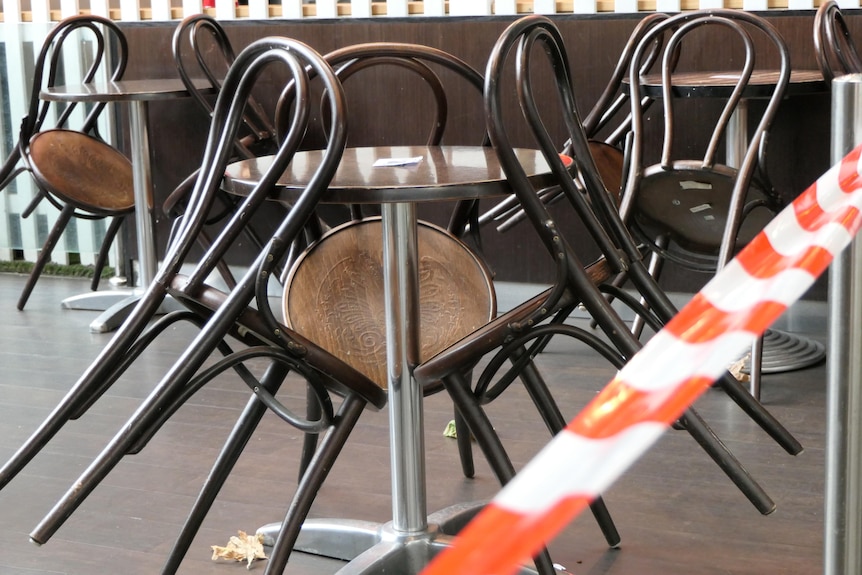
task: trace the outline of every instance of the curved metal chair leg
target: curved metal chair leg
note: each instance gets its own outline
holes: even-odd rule
[[[345,398],[336,417],[336,425],[332,426],[323,436],[319,447],[300,481],[293,499],[288,509],[267,562],[264,575],[281,575],[285,570],[286,565],[307,514],[318,492],[361,414],[366,402],[354,394]]]
[[[204,519],[251,437],[267,410],[266,406],[253,395],[246,405],[223,446],[189,513],[181,531],[175,542],[162,571],[163,575],[176,573]],[[272,393],[276,393],[287,373],[286,367],[279,373],[261,380],[261,385]]]
[[[469,388],[468,380],[458,373],[454,373],[444,378],[444,385],[463,416],[467,420],[486,458],[503,486],[515,476],[515,469],[485,413],[478,404]],[[556,572],[547,549],[543,549],[534,559],[539,575],[552,575]],[[592,505],[605,506],[599,497]]]

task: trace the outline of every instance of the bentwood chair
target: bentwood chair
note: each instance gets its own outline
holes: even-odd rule
[[[6,188],[22,173],[30,173],[37,188],[35,196],[22,213],[22,218],[30,217],[44,199],[61,212],[47,236],[17,303],[18,310],[23,309],[45,265],[51,261],[53,251],[72,218],[88,220],[110,219],[95,261],[91,290],[96,291],[114,239],[125,217],[135,211],[131,165],[127,158],[105,142],[99,132],[98,121],[106,104],[100,103],[87,110],[79,109],[76,103],[59,104],[41,98],[41,90],[57,85],[101,79],[120,80],[125,70],[128,50],[124,34],[112,20],[96,16],[74,16],[61,21],[47,36],[36,59],[28,111],[20,125],[17,142],[0,170],[0,190]],[[84,46],[92,46],[92,53],[88,59],[80,53]],[[82,68],[75,63],[83,59],[90,62]],[[73,76],[80,68],[80,77]]]
[[[324,57],[335,70],[346,91],[353,118],[362,129],[355,129],[347,136],[350,146],[423,144],[430,146],[442,145],[451,117],[461,118],[468,114],[480,117],[484,79],[481,73],[466,62],[446,51],[423,45],[410,43],[375,42],[352,45],[328,53]],[[391,93],[398,98],[389,110],[404,117],[399,130],[385,135],[375,133],[370,114],[379,109],[380,99]],[[337,233],[339,243],[352,235],[365,236],[369,227],[363,220],[367,207],[352,205],[346,218],[357,223],[357,227],[343,226]],[[369,366],[381,358],[376,354],[351,355],[352,343],[338,340],[330,350],[343,359],[350,357]],[[475,202],[462,202],[454,208],[448,228],[458,228],[475,213]],[[285,111],[295,96],[289,86],[281,95],[277,106],[276,123],[279,128],[291,118]],[[476,292],[490,295],[472,309],[480,315],[495,312],[492,287]],[[472,477],[473,470],[469,456],[469,437],[465,436],[460,443],[465,476]],[[479,132],[474,143],[488,145],[483,122],[478,122]],[[358,87],[377,86],[372,102]],[[315,270],[318,256],[314,255],[304,266]],[[294,316],[293,320],[320,327],[314,321]],[[462,251],[454,241],[452,254],[458,257]],[[356,270],[344,269],[340,273],[346,277]],[[287,284],[284,294],[290,294],[293,288]],[[456,409],[454,417],[457,425],[460,417]],[[372,246],[379,246],[381,241],[372,241]],[[372,378],[381,383],[386,382],[383,378]],[[308,309],[308,316],[314,315],[314,310]],[[380,362],[378,370],[383,368],[386,362]],[[442,345],[447,345],[455,340],[448,340]],[[438,388],[426,390],[431,394]],[[315,248],[317,253],[325,250]],[[310,442],[315,436],[308,436]]]
[[[381,385],[386,385],[382,280],[382,232],[379,218],[362,217],[360,210],[353,209],[353,220],[331,231],[300,255],[285,284],[285,322],[304,336],[323,345],[334,354]],[[371,43],[349,46],[327,54],[325,58],[333,66],[350,99],[352,85],[373,80],[377,71],[391,71],[398,78],[397,91],[408,90],[409,80],[416,80],[425,88],[403,112],[423,121],[411,122],[413,128],[382,144],[389,145],[420,143],[430,146],[442,144],[450,118],[464,117],[463,105],[475,99],[475,114],[481,114],[484,77],[470,65],[445,51],[417,44],[395,43]],[[496,317],[495,296],[491,276],[480,258],[451,232],[460,229],[475,215],[477,206],[473,201],[456,205],[449,220],[449,230],[420,220],[418,235],[421,325],[420,338],[420,360],[427,359]],[[470,430],[456,400],[454,417],[463,474],[468,477],[474,476]],[[513,476],[512,464],[497,440],[483,449],[496,476],[504,484]],[[596,501],[592,508],[607,542],[614,547],[621,540],[603,500]],[[442,390],[440,380],[423,382],[425,396]],[[536,558],[538,569],[544,573],[553,570],[546,554]],[[475,143],[489,145],[483,122]],[[494,431],[488,428],[476,438],[480,443]],[[287,91],[281,99],[288,103],[292,97]],[[423,91],[429,102],[420,105]]]
[[[442,380],[447,390],[456,400],[469,424],[485,429],[488,417],[484,408],[520,375],[531,397],[541,397],[541,414],[553,434],[559,431],[566,422],[542,379],[523,370],[553,335],[581,340],[618,368],[641,347],[597,285],[625,268],[638,282],[640,292],[649,298],[652,312],[639,306],[637,300],[617,289],[610,292],[650,318],[651,325],[658,326],[676,312],[662,291],[655,284],[641,260],[638,248],[628,235],[611,198],[600,179],[576,109],[568,61],[560,32],[548,18],[532,15],[515,22],[501,36],[491,53],[486,74],[486,114],[490,138],[524,211],[554,263],[557,279],[548,290],[501,316],[418,367],[414,372],[420,381]],[[516,92],[522,114],[564,191],[565,203],[601,248],[605,273],[597,273],[597,265],[583,266],[570,227],[564,228],[537,195],[513,153],[507,128],[515,119],[507,117],[506,97]],[[774,511],[774,503],[716,436],[694,409],[689,408],[680,417],[677,426],[688,431],[762,513]],[[789,450],[798,454],[802,447],[730,376],[727,384],[744,409]],[[547,129],[551,102],[559,102],[573,156],[575,175],[565,164]],[[552,94],[543,84],[539,93],[533,85],[533,69],[540,55],[545,55],[555,78]],[[565,322],[576,305],[582,305],[594,319],[606,337]],[[491,356],[473,388],[462,375],[466,365],[474,365],[487,355]],[[515,59],[515,92],[505,80],[513,75],[506,64]],[[590,196],[589,204],[575,184],[573,174],[580,178]],[[486,444],[493,444],[493,437],[487,437]]]
[[[820,6],[815,16],[814,25],[814,46],[819,68],[827,82],[841,75],[862,72],[862,60],[848,27],[844,14],[835,0],[825,0]]]
[[[227,33],[216,19],[206,14],[195,14],[184,19],[177,25],[172,38],[172,50],[175,65],[180,78],[195,102],[208,120],[212,117],[215,102],[226,72],[235,59],[236,55]],[[255,96],[251,95],[242,116],[243,123],[235,143],[235,154],[237,158],[249,158],[276,153],[278,137],[273,118],[258,101]],[[185,211],[187,202],[196,178],[194,171],[171,192],[162,204],[162,211],[176,223]],[[237,198],[222,192],[219,196],[208,221],[208,226],[215,226],[235,210],[239,202]],[[263,246],[259,226],[250,226],[243,234],[258,248]],[[226,261],[219,263],[219,273],[229,287],[235,286],[235,278]],[[205,251],[211,242],[212,228],[207,227],[200,234],[198,242]],[[280,206],[272,207],[281,210]]]
[[[772,185],[767,172],[768,134],[790,78],[790,55],[783,38],[768,21],[752,13],[736,10],[706,10],[681,13],[651,29],[635,52],[629,71],[632,143],[621,211],[635,238],[653,255],[650,268],[657,279],[667,261],[689,272],[713,274],[765,226],[784,205],[780,192]],[[653,106],[648,121],[639,97],[647,91],[644,64],[657,38],[663,38],[663,50],[653,69],[662,98],[661,106]],[[714,90],[710,98],[698,98],[697,123],[706,136],[698,142],[679,115],[684,103],[678,95],[699,93],[688,91],[693,84],[700,90]],[[721,45],[722,59],[711,62],[706,79],[699,80],[690,62],[692,50],[699,54],[703,45]],[[751,390],[759,396],[761,369],[762,338],[754,345],[750,362]],[[752,95],[762,102],[764,110],[755,127],[740,126],[737,118],[744,117]],[[736,78],[725,86],[711,86],[715,78]],[[730,153],[746,143],[739,159]],[[771,73],[775,77],[764,83],[761,78]],[[722,161],[719,153],[724,147],[726,160]]]
[[[625,87],[623,81],[626,77],[634,50],[646,32],[656,24],[668,18],[664,13],[651,13],[640,20],[632,31],[604,88],[583,121],[592,154],[600,175],[607,189],[619,202],[624,174],[624,149],[626,136],[630,130],[631,116],[627,103],[630,92]],[[498,203],[479,217],[480,225],[495,223],[497,232],[506,232],[525,219],[525,213],[518,207],[516,198],[512,197]],[[541,190],[541,196],[548,205],[562,198],[560,189]],[[568,143],[560,150],[565,156],[571,153]],[[645,97],[643,103],[646,108],[653,102],[652,98]],[[656,43],[652,54],[657,54],[660,46]]]
[[[321,433],[322,439],[299,484],[268,565],[269,571],[280,573],[311,503],[358,417],[365,408],[378,409],[387,403],[384,390],[318,346],[279,323],[270,307],[267,285],[274,266],[284,258],[294,238],[302,233],[337,167],[346,141],[346,111],[343,91],[331,68],[307,45],[285,38],[267,38],[254,42],[237,56],[224,81],[224,87],[215,107],[204,158],[181,227],[158,272],[128,319],[51,415],[0,471],[0,484],[6,485],[71,416],[83,411],[134,362],[149,342],[165,329],[183,319],[201,325],[200,332],[125,425],[31,534],[34,541],[45,543],[125,455],[139,451],[156,431],[187,399],[216,376],[233,368],[240,383],[249,387],[252,396],[218,458],[165,567],[165,572],[175,571],[202,520],[261,417],[268,409],[305,433]],[[293,82],[300,95],[293,104],[293,119],[268,172],[227,221],[207,254],[197,262],[189,259],[200,229],[205,225],[227,165],[233,156],[243,108],[256,81],[274,66]],[[225,294],[206,283],[219,257],[232,245],[247,223],[246,216],[269,207],[271,188],[297,150],[313,113],[308,90],[311,75],[324,84],[329,128],[328,141],[322,160],[305,190],[236,287]],[[275,395],[289,373],[314,391],[321,415],[313,421],[298,415]],[[166,315],[152,324],[160,303],[170,295],[187,309]]]

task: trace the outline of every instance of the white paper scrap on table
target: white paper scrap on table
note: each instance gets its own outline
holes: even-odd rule
[[[375,161],[373,165],[375,167],[387,167],[400,166],[413,165],[417,164],[423,160],[423,156],[414,156],[416,157],[396,158],[380,158]]]

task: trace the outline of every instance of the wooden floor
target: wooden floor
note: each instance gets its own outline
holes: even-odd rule
[[[811,575],[822,571],[823,525],[825,374],[823,366],[764,378],[763,402],[802,442],[806,450],[796,457],[786,454],[718,390],[709,390],[697,403],[698,410],[774,499],[778,510],[763,517],[684,431],[670,431],[604,496],[623,538],[619,549],[608,549],[591,516],[580,516],[550,546],[554,560],[575,575],[773,575]],[[63,573],[82,575],[146,575],[158,573],[180,525],[224,437],[248,394],[229,377],[213,383],[177,414],[142,453],[126,458],[45,546],[28,543],[28,533],[109,439],[174,359],[192,332],[182,327],[168,334],[80,420],[70,423],[0,495],[0,575]],[[60,310],[60,299],[87,289],[82,281],[42,278],[24,313],[14,308],[23,277],[0,274],[0,459],[5,461],[48,413],[111,336],[90,334],[87,327],[95,312]],[[223,545],[238,530],[253,531],[260,525],[280,519],[294,487],[299,434],[273,418],[267,418],[252,441],[180,570],[193,575],[245,573],[243,564],[211,562],[210,545]],[[387,414],[366,412],[313,508],[311,515],[385,521],[391,517]],[[444,394],[425,399],[428,511],[492,496],[499,488],[480,456],[475,479],[461,477],[454,440],[444,437],[443,429],[451,417],[451,406]],[[560,344],[542,355],[540,366],[570,418],[609,380],[613,371],[574,344]],[[520,389],[510,391],[492,407],[492,417],[517,466],[521,466],[549,439]],[[294,553],[288,572],[301,574],[334,573],[337,563]],[[263,563],[251,568],[262,573]]]

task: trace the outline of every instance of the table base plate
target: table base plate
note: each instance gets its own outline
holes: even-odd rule
[[[368,521],[345,519],[307,519],[294,547],[294,551],[347,561],[346,565],[337,571],[337,575],[367,575],[387,573],[397,573],[401,575],[414,575],[420,573],[437,554],[453,543],[454,537],[482,508],[485,503],[472,503],[455,505],[429,516],[427,529],[418,533],[397,532],[390,523],[382,524]],[[264,546],[272,546],[282,524],[272,523],[258,529],[257,534],[262,535]],[[538,575],[534,568],[523,566],[517,571],[518,575]]]
[[[764,335],[761,369],[761,373],[779,373],[803,369],[817,364],[826,359],[826,349],[822,343],[800,335],[773,329],[768,329]],[[750,374],[750,358],[746,358],[742,371]]]

